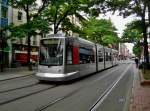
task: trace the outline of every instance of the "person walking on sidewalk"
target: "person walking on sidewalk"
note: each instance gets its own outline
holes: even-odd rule
[[[139,61],[138,57],[135,58],[136,68],[138,68],[139,62]]]

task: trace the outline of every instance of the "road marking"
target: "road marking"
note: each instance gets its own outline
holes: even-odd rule
[[[107,97],[115,87],[122,78],[126,73],[131,65],[131,63],[122,74],[113,84],[106,89],[102,95],[102,96],[99,97],[99,98],[96,102],[90,109],[90,111],[96,111],[96,110],[102,103]]]

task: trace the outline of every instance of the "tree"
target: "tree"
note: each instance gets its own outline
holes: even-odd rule
[[[139,58],[141,58],[141,54],[143,49],[140,44],[136,43],[133,48],[133,52],[135,55],[136,56]]]
[[[116,31],[115,33],[116,29],[113,25],[110,20],[102,19],[99,20],[95,18],[90,18],[90,19],[84,22],[83,23],[82,31],[82,35],[88,39],[93,41],[97,43],[99,43],[105,45],[116,43],[119,40]]]
[[[34,33],[35,34],[31,33],[33,32],[34,29],[35,31],[35,27],[32,27],[33,23],[36,23],[33,21],[37,20],[37,19],[41,13],[49,3],[51,1],[49,0],[41,0],[42,5],[38,5],[36,1],[37,0],[10,0],[11,5],[13,8],[17,8],[25,11],[26,15],[27,23],[20,26],[15,27],[15,29],[12,29],[18,31],[14,34],[18,35],[18,34],[22,36],[22,37],[26,35],[28,39],[28,56],[27,60],[28,62],[29,70],[33,70],[32,69],[30,61],[30,59],[31,53],[30,55],[31,43],[30,45],[31,40],[30,39],[32,35],[36,34]],[[23,32],[25,33],[22,33]]]
[[[42,18],[38,17],[37,18],[29,22],[31,23],[27,24],[30,25],[30,30],[29,30],[27,25],[26,23],[24,24],[18,25],[20,26],[10,25],[8,29],[11,33],[10,37],[13,38],[13,37],[16,38],[16,37],[18,38],[22,38],[27,37],[27,34],[30,33],[32,37],[33,36],[40,35],[42,36],[42,34],[47,33],[48,33],[49,29],[47,28],[49,28],[47,24],[48,24],[46,20],[45,22]]]
[[[53,31],[55,35],[59,30],[72,30],[77,29],[76,27],[75,29],[75,24],[72,23],[71,18],[73,15],[77,18],[79,18],[79,20],[84,20],[84,19],[80,14],[80,10],[83,10],[84,4],[85,6],[88,2],[88,0],[51,0],[51,4],[49,4],[49,6],[44,10],[43,15],[46,21],[47,20],[49,23],[49,25],[53,25]],[[72,27],[67,27],[70,26]]]
[[[122,38],[122,42],[127,42],[136,44],[136,43],[140,42],[140,41],[142,38],[143,37],[142,32],[142,27],[141,26],[142,24],[140,20],[136,20],[134,21],[133,21],[129,23],[126,25],[126,29],[125,29],[121,38]]]
[[[126,28],[123,33],[122,38],[122,42],[134,43],[133,52],[135,55],[136,56],[140,59],[141,57],[141,53],[142,55],[143,48],[142,44],[143,44],[141,41],[142,37],[143,39],[142,30],[142,26],[141,28],[142,22],[140,20],[136,20],[134,21],[133,21],[127,24],[126,27]]]
[[[144,56],[147,64],[148,63],[149,63],[148,45],[147,38],[147,29],[145,17],[146,13],[147,6],[150,6],[148,5],[149,1],[147,0],[110,0],[112,1],[108,0],[106,2],[106,6],[108,7],[107,10],[117,11],[115,10],[117,10],[121,13],[119,14],[124,16],[122,17],[126,17],[132,15],[136,15],[137,17],[141,17],[140,18],[142,25],[141,24],[142,30],[144,41]]]

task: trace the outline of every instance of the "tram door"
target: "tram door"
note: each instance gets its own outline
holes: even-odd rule
[[[66,63],[65,72],[68,73],[75,72],[79,72],[79,53],[78,42],[76,40],[72,39],[67,39],[66,42]]]
[[[105,68],[104,63],[104,50],[103,46],[99,46],[101,45],[97,46],[97,57],[98,67],[98,71],[99,71]]]
[[[96,59],[95,52],[95,45],[91,45],[87,43],[82,44],[81,42],[80,44],[79,53],[80,59],[79,57],[80,63],[80,74],[82,75],[86,75],[91,73],[96,72],[96,62],[95,57]]]

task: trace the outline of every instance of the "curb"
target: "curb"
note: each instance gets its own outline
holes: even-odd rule
[[[146,85],[150,85],[150,80],[145,80],[143,76],[141,69],[139,72],[140,76],[140,85],[145,86]]]

